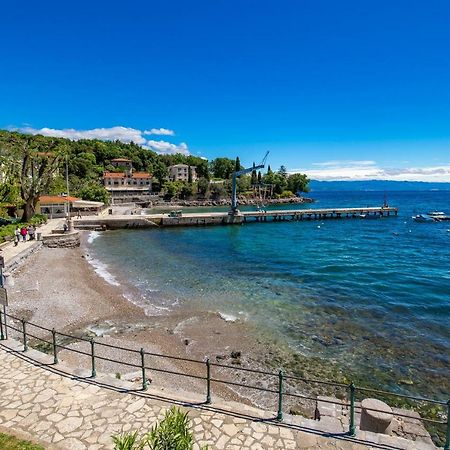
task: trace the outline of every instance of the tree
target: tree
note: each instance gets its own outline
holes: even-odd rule
[[[288,175],[287,172],[286,166],[282,165],[281,165],[277,173],[281,175],[282,177],[287,178]]]
[[[251,173],[251,185],[256,185],[258,180],[257,174],[255,169]]]
[[[236,156],[235,165],[235,170],[233,171],[237,172],[243,169],[243,166],[241,166],[240,161],[239,155],[237,158]]]
[[[209,181],[205,178],[202,177],[201,179],[200,177],[197,183],[197,191],[199,195],[205,196],[207,192],[209,185]]]
[[[288,190],[292,191],[293,193],[302,192],[306,192],[310,191],[308,186],[309,180],[305,174],[297,173],[289,176],[287,182],[288,182],[287,186]]]
[[[260,171],[258,171],[258,175],[257,178],[258,184],[261,184],[262,182],[262,175]]]
[[[228,158],[217,158],[211,162],[211,170],[214,178],[223,179],[229,179],[235,170],[236,162]]]
[[[183,182],[179,181],[166,181],[163,186],[164,190],[165,196],[167,199],[171,199],[175,197],[180,193],[183,186]]]
[[[154,164],[153,169],[153,174],[157,179],[161,186],[162,186],[168,175],[168,169],[162,162],[158,161]]]
[[[181,199],[185,199],[186,200],[191,198],[194,192],[194,188],[192,184],[193,183],[183,183],[179,192],[179,195]]]
[[[47,191],[54,176],[59,167],[59,163],[62,158],[67,152],[66,140],[60,139],[51,139],[40,136],[35,136],[23,135],[19,133],[10,133],[1,143],[4,150],[8,152],[13,164],[17,164],[16,174],[21,198],[24,203],[22,220],[27,221],[35,214],[36,206],[39,200],[39,196]]]
[[[94,183],[91,184],[85,187],[78,192],[78,195],[83,199],[93,201],[102,202],[107,205],[110,199],[108,191],[104,187]]]
[[[192,184],[193,179],[192,174],[192,169],[190,165],[188,167],[188,183],[191,184]]]

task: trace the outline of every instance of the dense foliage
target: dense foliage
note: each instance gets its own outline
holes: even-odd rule
[[[68,139],[25,134],[0,130],[0,204],[15,204],[24,210],[23,218],[26,220],[33,216],[40,195],[45,194],[57,195],[67,192],[66,175],[69,182],[69,193],[89,200],[108,202],[108,194],[100,182],[104,171],[121,171],[110,163],[114,158],[127,158],[131,160],[135,170],[153,173],[153,190],[157,192],[162,190],[166,199],[177,198],[185,199],[198,198],[219,198],[230,195],[231,189],[230,179],[235,171],[242,169],[239,159],[217,158],[208,163],[204,158],[180,154],[158,154],[134,143],[108,142],[97,140],[84,140],[72,141]],[[264,186],[268,195],[276,197],[287,191],[294,192],[307,191],[308,181],[305,175],[299,174],[289,175],[283,165],[276,173],[269,169],[265,175],[259,172],[241,176],[238,180],[238,191],[240,195],[254,196],[257,188]],[[185,164],[196,167],[198,179],[193,181],[191,174],[188,181],[168,181],[168,167],[176,164]],[[212,177],[215,183],[209,182]]]

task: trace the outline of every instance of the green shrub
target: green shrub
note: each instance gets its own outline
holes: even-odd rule
[[[193,447],[193,438],[192,434],[189,430],[189,425],[188,412],[184,413],[175,407],[173,407],[166,412],[164,419],[153,427],[148,434],[147,439],[150,450],[191,450]]]
[[[6,241],[8,237],[13,238],[14,236],[14,232],[17,226],[18,225],[12,224],[8,225],[5,225],[0,227],[0,242],[3,242],[5,239]]]
[[[152,450],[192,450],[194,443],[193,436],[190,427],[188,413],[184,413],[176,407],[172,407],[170,410],[166,411],[164,418],[161,422],[156,424],[144,437],[140,438],[137,431],[124,432],[113,436],[114,450],[142,450],[145,448]],[[201,450],[208,450],[207,445]]]
[[[144,449],[145,443],[145,439],[139,438],[137,430],[133,432],[123,432],[119,434],[112,437],[114,445],[114,450],[140,450]]]

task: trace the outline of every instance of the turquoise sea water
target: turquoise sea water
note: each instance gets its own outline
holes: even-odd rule
[[[435,210],[450,212],[450,191],[420,192],[387,192],[389,204],[400,208],[399,216],[374,220],[350,219],[295,222],[255,223],[238,226],[136,230],[125,230],[103,233],[90,244],[92,253],[119,281],[126,280],[137,286],[141,294],[140,301],[147,306],[149,314],[160,314],[181,304],[191,307],[216,311],[248,321],[271,333],[302,355],[320,357],[326,363],[348,372],[363,375],[381,387],[437,397],[448,395],[450,374],[450,223],[414,223],[410,217],[414,214]],[[318,207],[377,206],[383,203],[384,192],[322,192],[311,195],[318,201],[303,208]]]

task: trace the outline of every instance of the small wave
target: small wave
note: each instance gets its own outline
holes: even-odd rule
[[[219,311],[218,313],[222,320],[226,321],[227,322],[235,322],[239,319],[237,317],[231,314],[224,313]]]
[[[87,240],[88,244],[92,244],[94,240],[98,238],[100,235],[101,234],[97,231],[91,231],[89,235]]]
[[[124,298],[133,304],[143,309],[145,315],[149,317],[156,316],[164,315],[171,311],[171,308],[164,306],[160,306],[150,303],[146,297],[142,297],[142,300],[138,300],[134,294],[126,292],[122,294]]]
[[[109,284],[115,286],[120,286],[120,284],[114,276],[107,269],[107,265],[98,260],[97,260],[93,258],[86,257],[86,258],[89,263],[93,267],[95,272]]]

